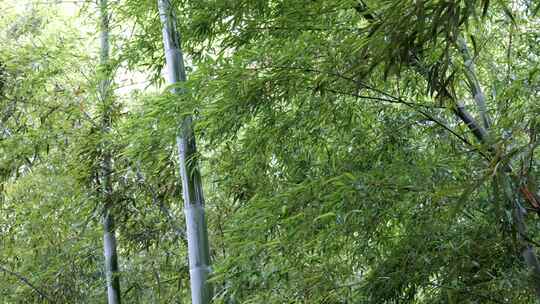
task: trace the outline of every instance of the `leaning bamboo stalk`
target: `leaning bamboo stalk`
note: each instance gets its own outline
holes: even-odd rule
[[[483,120],[484,128],[489,129],[491,124],[486,104],[486,97],[482,89],[479,81],[477,75],[476,70],[473,59],[470,53],[466,41],[462,37],[458,37],[456,43],[464,61],[465,69],[465,75],[468,83],[471,89],[471,92],[479,110],[481,119]]]

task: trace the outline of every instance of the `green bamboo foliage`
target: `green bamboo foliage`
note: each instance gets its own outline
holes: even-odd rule
[[[366,0],[224,1],[214,0],[108,1],[101,16],[114,15],[109,24],[110,42],[101,49],[115,49],[105,60],[97,53],[93,6],[85,2],[81,15],[72,10],[76,2],[0,0],[0,153],[0,303],[104,303],[104,286],[110,287],[110,303],[119,302],[118,278],[122,284],[121,300],[126,303],[321,303],[414,304],[538,303],[540,268],[538,261],[540,160],[538,155],[540,122],[539,5],[535,1],[439,0]],[[113,259],[115,231],[121,243],[121,273]],[[164,74],[172,95],[158,92]],[[89,79],[97,66],[98,84]],[[103,268],[103,241],[108,244]],[[189,54],[189,66],[184,66],[184,54]],[[220,202],[204,206],[204,200]],[[185,206],[177,205],[183,194]]]

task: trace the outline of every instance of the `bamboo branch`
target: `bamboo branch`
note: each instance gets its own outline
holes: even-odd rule
[[[428,113],[423,110],[416,108],[421,105],[415,103],[409,102],[399,99],[394,100],[361,95],[353,93],[342,92],[334,90],[327,89],[327,91],[337,94],[343,94],[358,98],[367,99],[385,102],[391,103],[402,104],[416,111],[422,115],[429,120],[440,126],[469,146],[473,145],[466,138],[462,136],[442,122],[437,119]]]
[[[44,299],[48,300],[48,301],[52,303],[56,302],[52,300],[46,293],[35,286],[26,278],[18,273],[15,272],[8,269],[1,265],[0,266],[0,270],[5,273],[9,274],[15,277],[20,281],[29,287],[35,292],[38,294]]]

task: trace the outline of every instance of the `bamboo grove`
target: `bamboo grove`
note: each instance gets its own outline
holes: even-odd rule
[[[540,2],[533,0],[133,0],[64,1],[0,0],[0,303],[224,303],[412,303],[540,303],[540,27]]]

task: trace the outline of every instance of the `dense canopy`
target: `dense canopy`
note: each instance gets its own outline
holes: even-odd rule
[[[450,303],[540,303],[540,112],[540,2],[533,0],[120,0],[76,1],[0,0],[0,291],[0,303],[299,303]]]

